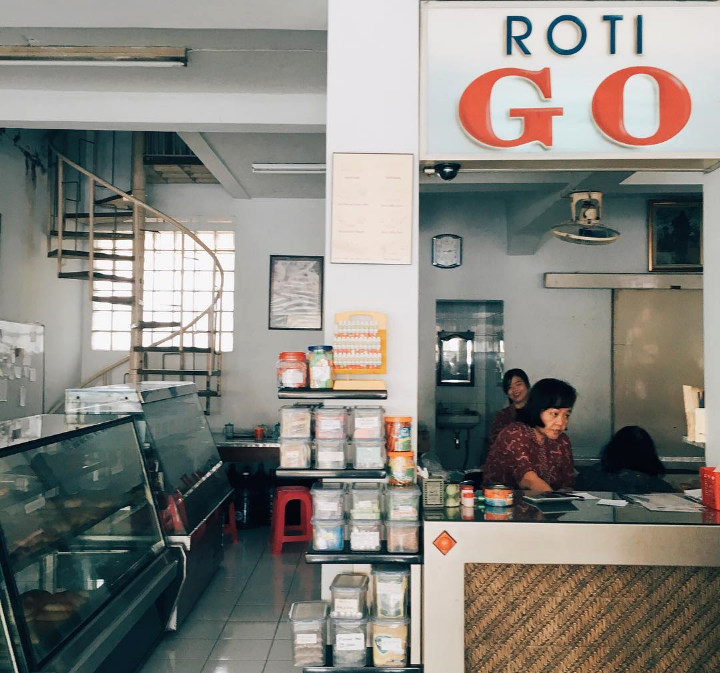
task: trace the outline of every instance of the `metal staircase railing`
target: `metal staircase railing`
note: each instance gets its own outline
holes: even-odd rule
[[[168,377],[182,380],[204,378],[204,386],[198,385],[198,394],[205,398],[205,412],[209,413],[210,398],[220,396],[222,355],[221,347],[222,313],[220,309],[224,280],[222,267],[216,255],[201,238],[178,221],[131,194],[120,189],[73,161],[51,145],[51,150],[56,159],[55,201],[48,233],[48,256],[56,258],[59,278],[87,279],[90,303],[103,302],[129,305],[131,309],[130,350],[128,355],[108,365],[80,383],[81,388],[100,382],[106,383],[110,373],[128,363],[128,380],[133,383],[159,376],[163,381]],[[146,217],[174,228],[190,239],[213,259],[211,303],[186,323],[145,321],[143,314],[144,241]],[[154,341],[145,338],[146,330],[171,329],[170,333]],[[86,261],[86,270],[66,271],[66,262],[79,259]],[[98,282],[124,289],[110,292],[96,290]],[[177,368],[167,368],[165,362],[167,356],[179,358]],[[95,199],[97,188],[110,191],[110,198]],[[207,334],[207,346],[195,346],[198,334]],[[152,367],[149,360],[159,354],[162,359],[160,367]],[[74,171],[78,181],[66,182],[66,175]],[[98,262],[106,266],[112,263],[112,272],[98,268]],[[66,184],[75,185],[73,194],[66,193]],[[197,327],[207,315],[207,329]],[[96,241],[106,241],[105,249],[98,249]],[[83,202],[87,203],[87,211],[81,212]],[[131,254],[127,254],[128,244],[132,242]],[[119,271],[114,268],[118,265],[125,267]],[[58,244],[53,248],[53,238]]]

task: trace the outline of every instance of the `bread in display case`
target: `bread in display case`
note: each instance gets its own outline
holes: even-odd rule
[[[142,460],[134,424],[130,417],[85,424],[68,423],[63,415],[41,415],[0,423],[0,563],[3,573],[3,619],[18,659],[24,659],[28,671],[42,670],[92,620],[167,550]],[[0,645],[0,671],[16,669],[2,667],[4,657]]]

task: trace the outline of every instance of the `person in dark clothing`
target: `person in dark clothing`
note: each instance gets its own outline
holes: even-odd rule
[[[663,479],[666,470],[658,457],[654,442],[648,432],[638,426],[625,426],[618,431],[601,451],[599,465],[580,469],[576,483],[576,489],[594,491],[606,491],[634,493],[673,492],[675,488]]]
[[[524,370],[517,368],[507,370],[504,375],[502,382],[503,391],[508,396],[508,405],[497,413],[493,419],[489,433],[488,446],[493,444],[502,430],[511,423],[516,421],[517,411],[523,408],[527,402],[530,390],[530,384],[528,376]]]

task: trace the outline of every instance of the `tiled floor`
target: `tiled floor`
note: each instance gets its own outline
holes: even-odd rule
[[[167,634],[142,668],[140,673],[298,673],[301,669],[293,667],[288,614],[293,601],[318,599],[320,594],[320,566],[306,564],[303,559],[305,543],[285,544],[281,555],[272,556],[268,543],[269,528],[239,531],[240,543],[226,547],[224,561],[206,592],[177,633]]]

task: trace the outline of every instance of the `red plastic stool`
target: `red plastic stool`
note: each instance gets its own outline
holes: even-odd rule
[[[312,501],[310,491],[307,487],[299,486],[282,486],[275,489],[274,503],[271,524],[270,541],[272,554],[281,554],[283,543],[288,542],[308,541],[312,539],[312,527],[311,523],[312,513]],[[300,504],[300,525],[285,525],[285,513],[287,504],[294,500],[298,500]]]
[[[232,543],[238,543],[237,521],[236,521],[234,500],[232,496],[228,502],[225,515],[227,517],[223,527],[223,536],[229,534],[231,537]]]

